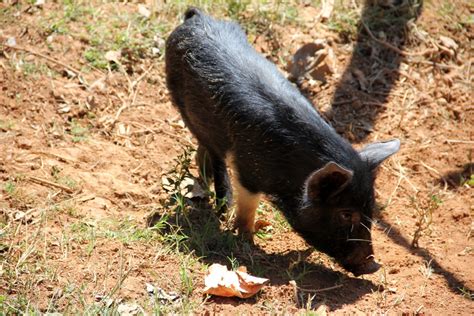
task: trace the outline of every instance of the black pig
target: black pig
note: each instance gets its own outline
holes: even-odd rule
[[[226,166],[226,161],[235,176],[234,188],[237,194],[237,206],[236,227],[242,235],[253,235],[255,214],[261,193],[268,195],[282,211],[291,225],[309,244],[333,257],[347,270],[356,275],[372,273],[378,270],[379,266],[373,258],[370,229],[374,199],[374,172],[381,162],[399,150],[399,140],[371,144],[358,152],[318,115],[312,104],[277,70],[276,66],[256,52],[247,41],[246,36],[236,23],[216,20],[195,8],[189,8],[185,14],[185,21],[172,32],[166,43],[166,72],[167,84],[173,101],[179,110],[186,125],[198,140],[200,145],[199,154],[208,154],[213,173],[216,196],[230,201],[231,193]]]

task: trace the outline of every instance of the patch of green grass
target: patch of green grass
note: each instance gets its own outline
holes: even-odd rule
[[[438,13],[439,11],[440,16],[445,17],[451,15],[455,12],[456,6],[452,1],[443,1],[440,7]]]
[[[65,0],[67,1],[63,1],[63,5],[62,10],[54,10],[49,13],[49,16],[43,24],[43,29],[47,35],[54,33],[59,34],[67,34],[71,33],[71,29],[70,25],[75,22],[81,21],[85,21],[95,12],[93,6],[87,6],[82,1]]]
[[[308,264],[304,257],[300,257],[300,254],[297,259],[293,262],[289,264],[291,265],[289,267],[285,272],[286,274],[289,278],[291,280],[299,281],[304,279],[306,275],[310,274],[314,271],[311,266],[312,265]]]
[[[101,69],[107,69],[109,64],[109,62],[104,58],[105,52],[103,51],[99,51],[98,49],[94,48],[90,48],[85,51],[83,55],[87,62],[89,62],[93,67]]]
[[[360,19],[360,14],[355,10],[341,3],[338,4],[336,4],[336,8],[328,21],[328,26],[329,30],[336,32],[343,38],[346,40],[353,39],[357,33],[358,22]],[[346,7],[343,10],[338,8],[344,6]]]
[[[16,190],[16,186],[14,182],[10,181],[7,181],[4,186],[4,189],[9,195],[13,195],[14,194]]]
[[[70,177],[68,176],[62,176],[64,177],[60,177],[57,181],[57,183],[62,184],[68,187],[73,190],[77,189],[78,187],[78,185],[76,181]]]
[[[232,253],[230,257],[227,257],[228,260],[231,265],[231,269],[232,271],[236,271],[239,268],[240,264],[237,258],[234,257]]]
[[[156,47],[155,36],[164,37],[167,30],[164,24],[160,23],[155,19],[147,19],[136,13],[130,13],[127,12],[114,15],[106,16],[97,16],[93,23],[86,24],[85,28],[91,47],[86,50],[83,57],[94,67],[106,70],[109,65],[108,61],[104,57],[105,53],[110,50],[123,52],[121,60],[124,64],[130,64],[139,59],[155,57],[152,54],[152,47]],[[117,70],[118,66],[111,62],[110,66],[112,70]]]
[[[193,283],[190,271],[188,264],[188,260],[183,260],[183,262],[180,267],[181,290],[181,292],[185,294],[187,297],[191,296],[191,295],[193,291]]]
[[[12,295],[8,296],[4,295],[0,295],[0,315],[39,315],[41,314],[40,310],[34,307],[26,296],[21,294]]]
[[[0,131],[6,132],[14,129],[15,125],[14,121],[10,120],[0,120]]]
[[[43,63],[25,61],[24,59],[20,59],[19,61],[15,62],[11,61],[11,66],[14,68],[18,68],[22,72],[24,76],[29,77],[37,78],[41,75],[44,75],[55,76],[57,73],[49,68],[47,64]],[[21,99],[21,95],[19,95],[17,99]]]
[[[13,176],[4,184],[3,188],[8,195],[12,204],[11,207],[21,210],[28,209],[31,205],[35,205],[35,199],[32,193],[23,189],[21,186],[23,179],[24,181],[24,176],[20,174]]]
[[[86,140],[89,134],[89,128],[85,126],[84,126],[76,120],[71,120],[69,128],[69,132],[72,137],[72,141],[75,142],[81,142]]]
[[[93,19],[94,23],[86,24],[84,28],[87,32],[87,36],[91,47],[86,50],[84,57],[92,66],[106,70],[108,63],[103,57],[106,51],[122,51],[123,64],[130,63],[138,59],[156,57],[152,53],[152,47],[156,47],[155,37],[165,39],[170,31],[180,24],[185,10],[190,6],[196,6],[207,12],[211,12],[214,17],[228,17],[239,22],[249,34],[263,34],[267,37],[272,35],[267,26],[272,23],[286,24],[295,22],[298,16],[297,3],[293,1],[282,0],[272,1],[268,3],[248,0],[240,1],[233,0],[229,1],[218,1],[200,0],[196,1],[169,1],[158,12],[154,12],[150,18],[146,18],[135,12],[127,12],[97,16]]]
[[[464,288],[459,288],[460,293],[461,291],[462,296],[468,299],[473,300],[474,300],[474,293],[470,291],[470,290],[463,287]]]
[[[66,202],[64,203],[59,203],[56,205],[52,206],[52,211],[61,213],[66,214],[72,217],[77,218],[81,218],[84,216],[78,212],[76,205],[72,202]]]
[[[464,183],[465,184],[471,187],[474,187],[474,174],[471,174],[469,179],[465,180]]]
[[[68,175],[65,175],[61,173],[61,169],[60,168],[56,166],[52,166],[51,169],[50,173],[56,183],[67,186],[69,188],[73,190],[75,190],[79,187],[77,181],[72,178]],[[72,128],[71,131],[73,130]],[[69,208],[71,207],[66,207]]]
[[[74,239],[80,241],[88,241],[91,243],[100,238],[110,239],[119,241],[125,245],[128,245],[136,242],[145,243],[157,242],[162,241],[163,237],[157,233],[157,229],[154,227],[140,227],[141,225],[130,219],[116,220],[108,219],[93,223],[84,221],[73,223],[69,228],[69,235]]]
[[[118,240],[124,244],[128,244],[139,241],[142,242],[149,242],[160,239],[160,237],[153,228],[141,227],[136,223],[131,220],[127,219],[119,222],[112,221],[108,221],[103,223],[101,228],[99,228],[103,231],[99,234],[107,238]]]

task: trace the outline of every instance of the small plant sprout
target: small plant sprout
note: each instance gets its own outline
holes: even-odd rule
[[[411,205],[414,210],[414,216],[416,220],[415,224],[416,228],[411,245],[415,248],[419,248],[419,239],[424,235],[429,236],[432,232],[431,228],[433,213],[439,207],[442,202],[440,198],[436,195],[431,195],[430,197],[423,200],[416,197],[411,197]]]
[[[424,261],[424,263],[420,266],[419,270],[421,273],[425,278],[426,279],[430,279],[432,275],[434,270],[433,269],[431,265],[433,259],[432,259],[428,261]]]

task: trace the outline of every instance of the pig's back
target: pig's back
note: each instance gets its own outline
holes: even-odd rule
[[[253,188],[257,191],[272,191],[271,187],[278,183],[284,186],[295,185],[288,182],[289,178],[301,183],[308,174],[328,161],[335,161],[345,166],[358,158],[349,144],[337,135],[334,131],[317,113],[310,102],[279,72],[275,65],[256,52],[248,42],[244,33],[236,23],[219,21],[205,15],[200,14],[187,20],[170,35],[167,44],[167,66],[168,86],[189,128],[202,144],[223,157],[231,150],[240,169],[251,168],[255,183],[263,184],[266,188]],[[286,172],[270,172],[266,169],[278,170]]]

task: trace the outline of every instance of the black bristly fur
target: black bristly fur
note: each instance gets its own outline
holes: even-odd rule
[[[174,30],[167,41],[166,50],[166,64],[167,84],[174,102],[179,109],[186,124],[209,154],[212,164],[217,198],[231,197],[230,188],[224,159],[231,152],[233,156],[240,183],[250,192],[261,192],[271,197],[283,212],[294,229],[316,248],[333,256],[346,267],[361,263],[362,258],[372,254],[371,242],[347,242],[349,238],[370,240],[370,233],[365,227],[342,224],[336,215],[340,209],[361,213],[361,223],[369,228],[373,202],[373,168],[367,159],[362,159],[360,154],[329,125],[322,119],[313,106],[278,70],[275,65],[264,58],[250,46],[243,31],[236,23],[215,20],[192,7],[185,13],[185,22]],[[309,201],[305,195],[305,184],[311,174],[325,166],[330,161],[352,172],[352,178],[346,187],[334,197],[321,196],[316,200]]]

